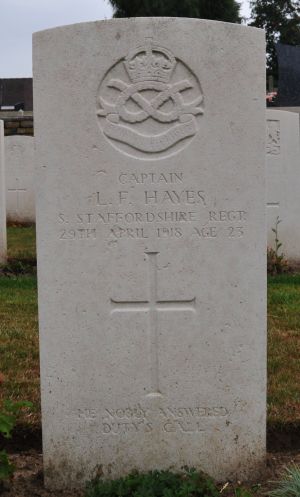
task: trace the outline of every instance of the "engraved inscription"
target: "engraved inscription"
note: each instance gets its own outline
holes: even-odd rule
[[[90,238],[95,239],[96,237],[96,230],[94,229],[89,229],[77,228],[79,229],[75,229],[65,230],[67,229],[61,230],[59,238],[61,240],[67,240],[82,239],[86,239]]]
[[[222,417],[228,415],[228,410],[224,407],[204,407],[200,406],[192,407],[171,407],[169,406],[165,408],[160,408],[159,411],[162,416],[166,418],[170,417],[173,418],[182,418],[187,417],[191,418],[198,417],[202,418],[203,417]]]
[[[203,94],[198,80],[194,74],[166,48],[155,44],[149,37],[142,46],[137,47],[110,69],[101,83],[98,91],[97,113],[99,124],[106,138],[119,150],[129,155],[139,158],[151,159],[176,153],[188,144],[198,131],[197,118],[203,114]]]
[[[139,405],[138,409],[129,407],[120,409],[105,409],[102,425],[102,433],[106,435],[124,435],[128,433],[149,433],[154,431],[161,431],[165,433],[172,433],[179,432],[187,434],[205,432],[205,425],[202,420],[213,418],[227,418],[229,414],[228,408],[222,407],[206,407],[202,406],[188,407],[177,407],[171,406],[155,408],[156,407],[147,408],[143,408]],[[136,415],[132,414],[136,411]],[[109,416],[106,415],[109,411]]]
[[[153,172],[147,168],[142,172],[137,170],[129,171],[119,171],[110,178],[108,174],[100,178],[100,188],[96,188],[82,200],[81,210],[68,214],[61,212],[57,215],[60,227],[58,238],[64,241],[91,244],[96,240],[105,238],[109,244],[115,244],[122,240],[142,240],[153,239],[164,240],[169,239],[173,241],[184,239],[208,243],[218,238],[228,239],[232,241],[237,241],[246,235],[249,213],[237,206],[232,208],[223,203],[222,209],[217,208],[218,202],[212,191],[210,196],[202,183],[198,185],[190,181],[185,172],[178,170],[172,171],[168,170],[164,172],[160,171]],[[106,188],[108,181],[113,181],[116,188]]]
[[[102,433],[107,435],[109,434],[118,435],[135,432],[149,432],[153,431],[153,425],[149,422],[145,422],[143,419],[138,421],[127,421],[109,422],[111,423],[105,422],[102,423]]]
[[[117,435],[122,435],[128,433],[137,432],[141,432],[148,433],[153,431],[156,427],[150,422],[139,421],[137,422],[129,422],[126,421],[122,422],[111,423],[103,422],[102,427],[102,433],[108,435],[108,434]],[[200,422],[198,421],[174,420],[170,420],[163,423],[160,428],[163,432],[168,433],[180,432],[185,433],[197,433],[205,431]]]
[[[102,189],[96,190],[86,197],[87,208],[73,214],[58,213],[58,218],[61,229],[58,236],[59,240],[76,241],[84,240],[92,242],[97,239],[105,237],[109,244],[122,240],[165,239],[177,240],[186,239],[204,241],[219,238],[237,240],[244,237],[247,232],[247,225],[249,213],[241,209],[216,209],[217,202],[213,195],[209,196],[203,185],[191,185],[184,172],[180,171],[152,172],[147,170],[143,172],[129,172],[123,171],[116,174],[113,182],[120,185],[109,194],[105,186],[105,179],[101,180]]]
[[[133,186],[141,184],[158,184],[156,185],[178,184],[183,183],[183,172],[154,173],[150,172],[136,173],[129,173],[123,172],[119,175],[118,180],[120,184]]]
[[[137,406],[131,406],[123,407],[115,409],[111,408],[105,408],[104,410],[105,416],[106,414],[108,418],[115,419],[127,419],[138,418],[138,419],[142,418],[146,418],[147,412],[145,408],[142,408],[140,404],[135,405]]]
[[[86,408],[82,409],[78,409],[78,418],[83,420],[87,422],[96,420],[97,414],[95,409],[91,409]]]
[[[94,408],[77,409],[76,415],[79,420],[86,423],[92,423],[101,424],[101,430],[104,436],[123,436],[129,434],[133,434],[150,433],[154,431],[160,431],[167,434],[178,432],[185,434],[205,432],[207,426],[206,421],[212,418],[219,418],[223,422],[228,422],[229,410],[223,406],[205,406],[201,405],[191,406],[179,406],[167,405],[163,407],[147,406],[143,406],[139,403],[132,406],[126,406],[114,408],[110,407],[104,407],[102,412]]]
[[[150,284],[149,291],[149,296],[147,300],[133,301],[123,301],[111,299],[113,308],[112,313],[119,312],[131,312],[148,311],[150,338],[150,357],[149,361],[150,367],[150,391],[149,396],[160,396],[159,377],[159,368],[158,351],[159,347],[158,340],[158,312],[165,311],[190,311],[195,312],[195,298],[184,300],[158,300],[157,291],[157,252],[153,253],[147,251],[146,255],[149,263],[149,280]]]
[[[266,150],[267,154],[275,155],[279,155],[280,153],[280,121],[278,120],[267,120],[267,141]]]

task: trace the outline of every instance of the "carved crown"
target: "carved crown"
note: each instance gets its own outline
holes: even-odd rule
[[[132,82],[153,81],[168,83],[172,74],[174,68],[176,64],[175,58],[169,50],[152,44],[151,41],[147,40],[144,46],[138,47],[129,53],[125,60],[125,66],[128,74]]]

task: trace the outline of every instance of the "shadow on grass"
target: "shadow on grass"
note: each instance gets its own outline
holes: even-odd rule
[[[8,258],[6,264],[0,265],[0,276],[5,276],[7,277],[23,275],[36,275],[36,258],[26,258],[22,259]]]
[[[269,423],[267,427],[267,450],[270,452],[300,451],[300,421],[296,422],[281,422]]]
[[[7,276],[7,277],[23,275],[36,275],[36,243],[35,226],[32,224],[20,224],[15,223],[11,224],[8,224],[7,234],[8,244],[8,254],[7,263],[0,265],[0,276]]]

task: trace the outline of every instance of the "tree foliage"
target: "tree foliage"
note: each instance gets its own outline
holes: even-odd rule
[[[241,21],[239,14],[240,4],[234,0],[148,0],[109,0],[114,10],[114,17],[145,17],[154,16],[187,17],[209,19],[236,23]]]
[[[261,28],[266,29],[267,55],[267,67],[268,73],[277,76],[277,59],[275,46],[277,42],[293,45],[300,45],[300,0],[252,0],[250,2],[252,23],[249,25]]]

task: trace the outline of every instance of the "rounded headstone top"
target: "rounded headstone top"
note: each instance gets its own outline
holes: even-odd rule
[[[240,24],[214,20],[197,18],[173,17],[132,17],[128,18],[117,18],[83,22],[58,26],[38,31],[33,33],[33,38],[37,37],[44,33],[57,32],[61,30],[76,30],[102,26],[111,26],[115,27],[123,25],[125,26],[139,24],[150,24],[154,25],[174,23],[175,24],[180,23],[181,25],[188,24],[196,24],[196,23],[213,27],[214,25],[220,28],[221,26],[237,30],[248,31],[258,31],[264,33],[266,31],[260,28],[247,26]]]

